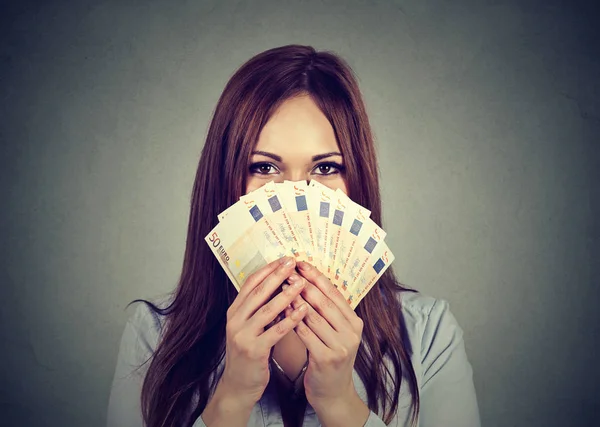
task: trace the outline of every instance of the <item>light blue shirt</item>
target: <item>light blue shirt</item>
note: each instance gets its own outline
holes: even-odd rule
[[[417,377],[420,396],[419,427],[480,427],[480,419],[472,375],[473,371],[466,355],[462,331],[445,300],[433,298],[420,293],[402,292],[400,299],[412,352],[410,356]],[[126,324],[122,337],[108,406],[107,427],[143,427],[140,403],[140,396],[145,369],[134,370],[150,357],[158,342],[163,324],[162,318],[141,302]],[[273,387],[269,385],[261,398],[254,407],[247,425],[251,427],[272,427],[283,426],[280,409]],[[402,382],[397,413],[388,426],[409,427],[411,398],[405,376]],[[314,409],[307,403],[303,426],[318,427],[320,423]],[[386,427],[379,414],[371,411],[364,427]],[[366,390],[355,370],[353,376],[355,387],[360,398],[367,404]],[[200,416],[194,423],[192,427],[206,427]]]

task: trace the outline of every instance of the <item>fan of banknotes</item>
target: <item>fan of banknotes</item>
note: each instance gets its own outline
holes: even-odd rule
[[[386,234],[370,217],[370,211],[351,200],[339,189],[335,191],[313,180],[309,184],[305,181],[276,183],[272,181],[256,190],[241,197],[239,201],[218,215],[219,222],[206,237],[206,241],[224,270],[239,292],[248,276],[268,263],[285,256],[292,256],[298,261],[306,261],[318,268],[339,290],[354,310],[395,258],[384,241]]]

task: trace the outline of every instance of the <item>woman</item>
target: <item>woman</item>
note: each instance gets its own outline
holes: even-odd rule
[[[470,365],[465,354],[462,332],[446,303],[400,286],[389,268],[354,311],[316,267],[289,259],[274,261],[251,276],[238,294],[203,240],[217,222],[217,215],[244,195],[271,180],[316,180],[334,189],[339,188],[353,200],[371,211],[371,218],[381,226],[381,210],[376,158],[371,130],[357,82],[349,66],[336,55],[306,46],[290,45],[265,51],[246,62],[228,82],[214,112],[195,178],[184,263],[178,287],[168,301],[140,304],[124,330],[110,398],[107,425],[123,427],[202,426],[385,426],[479,426],[479,418]]]

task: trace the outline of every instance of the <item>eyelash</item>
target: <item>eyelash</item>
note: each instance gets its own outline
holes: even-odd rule
[[[317,169],[318,168],[326,166],[336,170],[336,171],[325,174],[318,174],[321,175],[325,175],[325,176],[338,174],[344,172],[344,166],[338,163],[334,162],[322,162],[324,163],[317,164],[313,170]]]
[[[318,173],[317,175],[327,176],[341,173],[345,170],[344,166],[338,163],[334,162],[324,162],[316,165],[313,169],[313,171],[319,168],[325,167],[329,167],[335,170],[334,172],[324,173]],[[277,167],[271,163],[265,162],[258,162],[250,165],[249,169],[250,173],[260,175],[271,175],[274,173],[263,173],[259,171],[259,168],[267,166],[277,170]]]

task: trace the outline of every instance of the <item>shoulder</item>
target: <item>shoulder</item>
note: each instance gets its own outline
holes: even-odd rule
[[[450,305],[448,301],[441,298],[437,298],[418,292],[402,291],[398,296],[404,317],[413,321],[413,323],[423,326],[431,322],[439,321],[443,316],[445,320],[451,320],[455,321],[450,311]]]
[[[419,363],[426,365],[430,359],[435,359],[441,351],[450,350],[449,346],[461,345],[463,338],[463,331],[450,309],[450,305],[447,300],[430,296],[419,292],[410,292],[402,291],[398,296],[401,306],[404,323],[411,342],[413,355]]]
[[[420,422],[426,425],[480,426],[480,421],[473,379],[473,370],[466,353],[463,332],[451,310],[449,302],[440,298],[436,298],[418,293],[402,292],[399,297],[401,302],[403,318],[412,348],[411,358],[419,386],[420,406]]]
[[[156,348],[163,332],[165,324],[165,316],[154,310],[150,305],[145,302],[140,300],[133,303],[132,305],[135,309],[126,322],[124,338],[128,337],[130,341],[135,341],[130,343],[139,350],[144,350],[144,352],[153,352]],[[171,297],[167,296],[146,300],[160,309],[166,308],[171,301]]]
[[[417,291],[401,291],[397,296],[401,306],[402,312],[406,320],[412,321],[411,323],[421,326],[427,323],[432,318],[434,318],[445,312],[449,312],[449,304],[447,300],[430,296]]]

